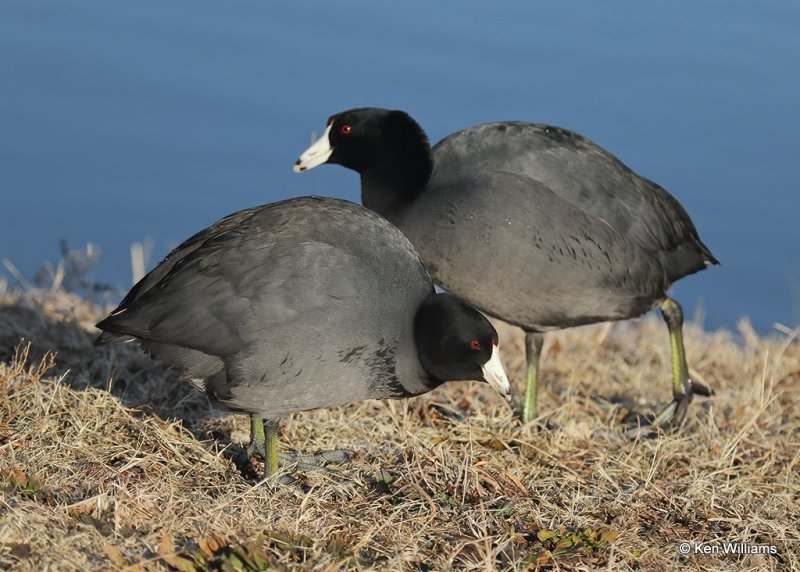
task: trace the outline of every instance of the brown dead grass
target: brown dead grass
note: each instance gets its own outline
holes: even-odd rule
[[[129,343],[93,348],[94,323],[104,312],[78,298],[56,291],[0,291],[0,566],[23,570],[260,569],[270,566],[303,569],[503,569],[539,566],[554,569],[800,570],[800,419],[800,345],[790,334],[777,339],[759,339],[744,322],[738,344],[729,332],[705,333],[695,326],[687,327],[687,347],[694,374],[716,390],[717,396],[693,402],[685,426],[676,434],[631,443],[605,433],[632,407],[642,409],[669,398],[668,345],[660,319],[578,329],[550,335],[543,362],[544,385],[541,407],[551,428],[519,425],[508,408],[485,384],[455,383],[426,396],[406,401],[367,402],[285,418],[282,447],[307,453],[344,447],[358,452],[352,463],[328,473],[302,473],[296,485],[255,484],[241,461],[247,426],[245,418],[218,412],[202,396],[151,363]],[[725,541],[776,546],[777,555],[678,554],[681,540],[721,548]],[[522,339],[517,330],[499,327],[511,378],[522,379]]]

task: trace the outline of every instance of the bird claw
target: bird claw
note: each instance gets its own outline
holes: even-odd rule
[[[348,463],[352,456],[352,452],[347,450],[335,450],[322,452],[312,455],[301,455],[295,452],[279,453],[279,465],[284,468],[292,467],[304,472],[311,471],[327,470],[329,465],[338,465]]]
[[[691,390],[693,394],[708,397],[714,396],[715,394],[714,390],[699,382],[689,379],[689,383]]]
[[[247,447],[246,452],[248,458],[254,458],[263,462],[266,458],[265,444],[263,441],[259,442],[255,440],[252,440]]]
[[[653,420],[635,427],[623,431],[624,435],[630,439],[655,437],[658,433],[672,431],[678,428],[685,418],[686,413],[695,393],[702,395],[713,395],[713,391],[701,384],[689,380],[683,385],[686,391],[680,394],[676,394],[673,400],[657,414]]]

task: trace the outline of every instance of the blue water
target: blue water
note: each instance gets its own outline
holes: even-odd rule
[[[124,290],[131,282],[129,244],[149,238],[155,244],[151,265],[187,236],[233,210],[301,194],[317,193],[359,200],[357,174],[338,167],[323,167],[301,176],[291,172],[293,162],[332,112],[363,105],[403,108],[419,119],[433,142],[462,127],[493,120],[518,119],[545,122],[575,129],[617,154],[627,165],[667,187],[684,205],[723,266],[683,279],[673,290],[690,315],[700,306],[707,328],[728,327],[747,314],[761,331],[771,331],[774,321],[793,326],[800,322],[800,261],[798,231],[800,164],[796,135],[800,116],[800,4],[796,0],[619,2],[376,2],[69,1],[3,0],[0,15],[0,253],[30,278],[45,260],[56,261],[60,238],[76,248],[91,240],[103,249],[93,277]]]

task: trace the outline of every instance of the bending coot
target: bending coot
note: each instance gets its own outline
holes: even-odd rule
[[[665,293],[674,281],[718,262],[700,239],[691,219],[678,201],[659,185],[634,173],[613,155],[577,133],[551,126],[522,122],[504,122],[479,125],[451,134],[431,149],[423,129],[404,111],[360,107],[331,116],[322,137],[303,153],[293,168],[298,173],[325,163],[340,164],[361,174],[362,203],[397,225],[413,243],[435,281],[450,292],[488,314],[518,326],[526,332],[527,372],[521,416],[527,422],[536,416],[539,361],[544,332],[548,330],[635,317],[659,306],[669,329],[672,353],[673,401],[655,417],[658,425],[676,425],[683,419],[693,394],[711,395],[710,389],[690,380],[683,347],[681,306]]]
[[[135,338],[154,359],[176,370],[222,406],[251,414],[251,452],[265,455],[265,474],[277,472],[277,418],[288,413],[336,405],[364,399],[401,398],[426,393],[449,379],[484,379],[509,399],[511,389],[499,357],[497,333],[484,316],[451,295],[435,293],[433,283],[410,242],[393,225],[371,211],[347,201],[325,198],[303,197],[235,212],[189,238],[132,288],[117,309],[97,325],[103,332],[98,343]]]

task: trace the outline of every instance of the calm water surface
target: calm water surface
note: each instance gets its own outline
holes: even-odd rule
[[[131,284],[129,244],[150,238],[154,243],[151,265],[184,238],[233,210],[311,192],[359,200],[357,175],[338,167],[322,168],[301,176],[290,171],[294,161],[331,112],[362,105],[403,108],[419,119],[433,142],[460,128],[489,120],[522,119],[569,127],[605,146],[638,172],[659,182],[680,199],[723,266],[682,280],[673,290],[690,314],[701,306],[707,328],[730,326],[748,314],[760,331],[770,331],[774,322],[794,326],[800,322],[800,261],[798,233],[800,162],[796,137],[800,115],[800,3],[793,0],[632,2],[491,3],[437,2],[296,2],[290,3],[185,1],[141,2],[5,0],[0,7],[0,254],[30,278],[45,260],[56,261],[60,238],[75,248],[91,241],[103,250],[93,277],[123,289]]]

